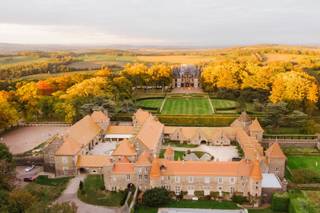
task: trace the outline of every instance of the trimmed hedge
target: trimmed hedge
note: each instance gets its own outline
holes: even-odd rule
[[[302,198],[293,198],[295,199],[290,199],[289,209],[289,213],[309,213],[313,212],[310,206],[310,205],[306,199]]]
[[[228,126],[238,117],[237,115],[233,116],[216,116],[214,115],[202,116],[182,115],[158,115],[159,120],[164,124],[170,126],[221,126]]]
[[[288,211],[289,203],[289,196],[287,192],[283,193],[274,193],[272,197],[272,210],[275,211],[287,212]]]

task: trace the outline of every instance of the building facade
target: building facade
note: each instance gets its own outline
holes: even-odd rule
[[[178,67],[173,68],[173,76],[174,78],[172,83],[172,87],[176,88],[185,87],[192,87],[196,88],[200,87],[200,75],[201,71],[200,68],[194,65],[191,65],[183,64]]]
[[[155,187],[164,187],[178,195],[195,196],[195,192],[201,191],[205,196],[215,192],[220,196],[226,193],[231,195],[236,194],[255,198],[261,196],[262,173],[271,173],[282,179],[284,174],[286,159],[279,145],[274,143],[265,153],[259,141],[262,139],[263,131],[257,119],[252,121],[245,112],[228,127],[167,127],[160,123],[157,118],[150,113],[139,109],[133,116],[132,126],[128,128],[118,128],[117,133],[131,134],[132,137],[118,141],[116,147],[110,155],[96,155],[88,154],[95,146],[101,143],[111,143],[105,139],[105,135],[115,132],[115,128],[110,125],[110,120],[107,115],[101,112],[97,112],[80,120],[69,129],[63,138],[64,141],[55,154],[55,169],[58,176],[76,175],[80,172],[84,172],[96,174],[103,174],[106,190],[123,190],[132,184],[136,185],[141,191]],[[244,155],[240,161],[216,161],[212,160],[202,161],[189,160],[185,161],[174,161],[174,150],[170,147],[165,150],[163,158],[159,158],[162,144],[165,139],[196,144],[206,144],[216,146],[228,146],[232,141],[236,141],[242,148]]]

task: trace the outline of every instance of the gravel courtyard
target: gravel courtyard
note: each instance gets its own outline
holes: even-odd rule
[[[5,143],[9,148],[10,152],[13,154],[19,154],[31,150],[39,145],[44,142],[52,136],[58,133],[61,134],[69,127],[53,126],[35,126],[33,127],[21,127],[8,132],[0,136],[0,141],[1,143]]]

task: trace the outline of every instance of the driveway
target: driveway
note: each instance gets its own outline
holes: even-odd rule
[[[231,161],[233,157],[239,157],[238,152],[236,146],[213,146],[201,145],[199,146],[194,148],[176,147],[172,146],[171,148],[176,151],[185,151],[185,152],[189,150],[192,151],[199,151],[208,153],[213,156],[215,161]],[[166,150],[167,146],[166,146],[161,147]]]
[[[3,143],[7,145],[9,149],[12,154],[19,154],[33,149],[50,138],[51,137],[56,134],[63,134],[63,132],[69,127],[51,126],[34,126],[32,127],[20,127],[16,129],[10,131],[0,136],[0,143]]]
[[[61,196],[55,201],[59,203],[67,202],[71,202],[75,203],[78,208],[77,212],[80,213],[116,213],[120,212],[120,209],[118,208],[106,207],[98,206],[87,204],[78,199],[77,194],[78,189],[80,182],[84,180],[86,176],[80,175],[82,176],[76,176],[75,178],[71,179],[67,187],[63,192]]]

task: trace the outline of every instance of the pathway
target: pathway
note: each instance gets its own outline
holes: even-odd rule
[[[78,208],[77,212],[80,213],[93,213],[91,212],[98,213],[116,213],[120,212],[120,208],[118,208],[98,206],[87,204],[79,200],[77,196],[77,194],[78,188],[81,180],[82,182],[85,178],[85,176],[81,175],[80,177],[80,175],[70,180],[70,181],[67,187],[63,192],[61,196],[55,201],[59,203],[68,202],[74,202]]]

